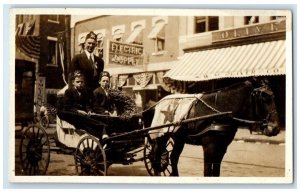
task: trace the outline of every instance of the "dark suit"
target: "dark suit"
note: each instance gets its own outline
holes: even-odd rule
[[[106,110],[107,111],[111,111],[112,110],[109,97],[106,94],[103,88],[101,87],[99,87],[93,91],[93,111],[96,113],[100,114],[104,114]]]
[[[68,88],[65,92],[63,100],[63,107],[64,111],[75,112],[77,113],[77,110],[80,110],[89,111],[90,104],[87,92],[84,89],[81,93],[81,96],[75,88],[71,87],[72,88]]]
[[[104,66],[104,61],[100,58],[94,55],[94,65],[88,58],[88,57],[84,51],[83,53],[76,55],[72,59],[70,68],[69,73],[71,73],[77,70],[79,70],[84,74],[86,82],[86,86],[89,91],[92,91],[99,86],[99,80],[100,74],[103,70]],[[96,66],[96,75],[94,72],[94,66]]]
[[[80,96],[78,93],[73,87],[66,89],[63,99],[63,110],[58,112],[57,116],[58,115],[62,120],[66,121],[75,126],[75,128],[80,129],[86,130],[88,133],[97,137],[101,136],[105,129],[105,124],[100,120],[96,120],[87,115],[83,115],[77,112],[77,110],[83,110],[87,112],[90,110],[89,107],[89,99],[86,91],[82,91]]]

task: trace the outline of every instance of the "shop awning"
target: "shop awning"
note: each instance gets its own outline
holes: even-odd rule
[[[285,40],[279,40],[281,41],[276,41],[252,44],[232,47],[194,52],[184,54],[181,60],[169,71],[164,75],[164,82],[172,84],[175,81],[201,81],[225,78],[247,77],[254,76],[285,75],[286,51],[285,46],[286,48]]]

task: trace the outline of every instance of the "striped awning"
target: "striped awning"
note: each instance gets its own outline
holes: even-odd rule
[[[27,56],[31,58],[38,59],[40,56],[40,36],[22,35],[16,35],[16,48],[21,52]]]
[[[285,46],[286,48],[285,40],[280,40],[278,41],[266,42],[232,47],[194,52],[184,54],[181,60],[169,71],[164,75],[164,82],[171,84],[177,81],[203,81],[224,78],[249,77],[252,76],[279,75],[285,75],[286,51]]]

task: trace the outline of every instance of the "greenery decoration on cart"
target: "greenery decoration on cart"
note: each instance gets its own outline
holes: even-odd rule
[[[111,102],[114,106],[118,116],[122,119],[128,120],[129,119],[135,114],[137,113],[137,108],[135,102],[132,97],[129,96],[125,93],[124,92],[117,89],[111,89],[108,91],[108,95],[109,97]]]

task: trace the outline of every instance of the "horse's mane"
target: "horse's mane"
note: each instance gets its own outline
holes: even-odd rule
[[[212,94],[226,91],[231,90],[238,89],[240,87],[253,85],[252,82],[247,80],[247,81],[240,82],[233,84],[232,85],[220,88],[209,91],[203,92],[203,94]]]

